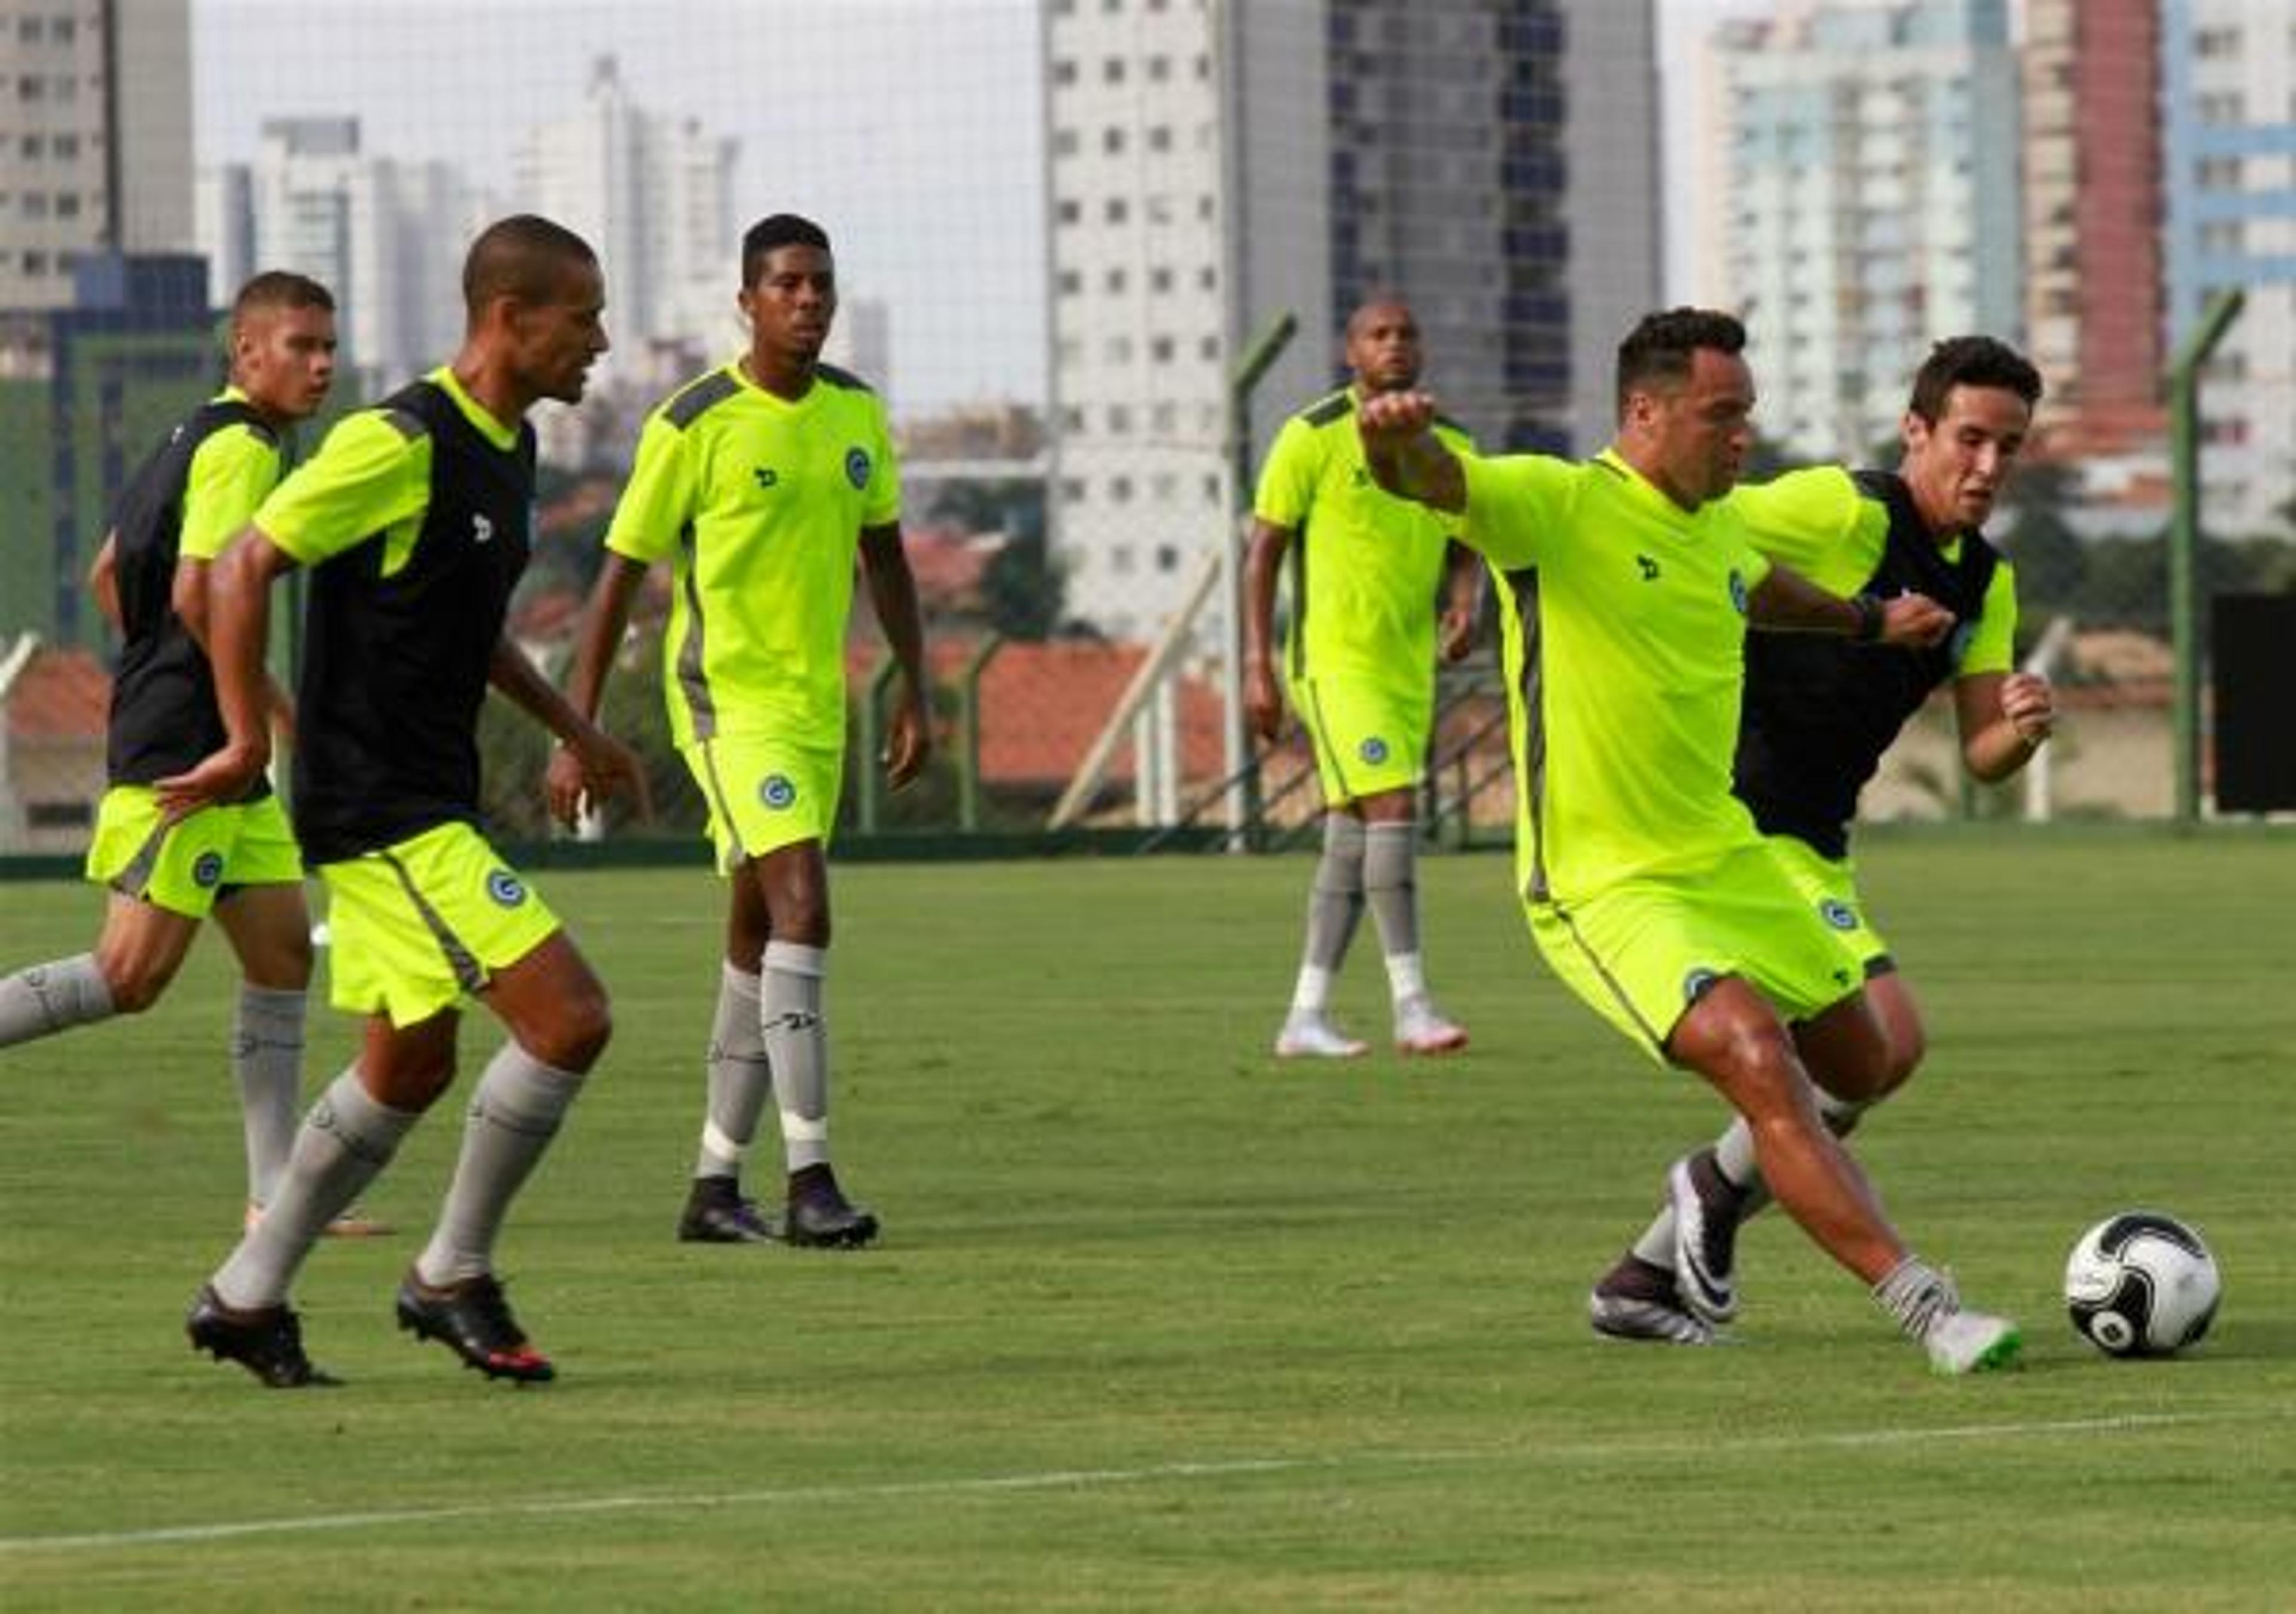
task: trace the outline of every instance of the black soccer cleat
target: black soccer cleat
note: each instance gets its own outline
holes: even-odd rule
[[[752,1200],[741,1195],[736,1179],[723,1176],[695,1178],[677,1225],[676,1236],[680,1241],[726,1244],[744,1244],[778,1241],[782,1236],[782,1228]]]
[[[547,1382],[556,1376],[549,1359],[533,1347],[511,1314],[500,1282],[487,1273],[443,1287],[430,1287],[411,1270],[397,1291],[396,1312],[399,1326],[422,1340],[436,1340],[449,1348],[470,1367],[488,1376],[521,1382]]]
[[[285,1305],[243,1311],[226,1307],[210,1286],[202,1286],[186,1319],[186,1333],[194,1350],[206,1350],[218,1362],[237,1361],[268,1389],[334,1388],[341,1381],[312,1364],[301,1345],[299,1314]]]
[[[817,1248],[859,1248],[873,1241],[880,1229],[879,1220],[868,1208],[849,1203],[841,1193],[830,1167],[824,1164],[801,1168],[790,1176],[783,1236],[792,1246]]]

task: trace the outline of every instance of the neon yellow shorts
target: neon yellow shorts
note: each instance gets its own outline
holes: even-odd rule
[[[471,825],[450,822],[388,848],[316,868],[330,895],[331,1000],[336,1008],[361,1014],[386,1013],[396,1028],[424,1020],[488,986],[493,972],[521,959],[560,929],[555,915]]]
[[[1870,923],[1868,911],[1857,889],[1854,859],[1829,859],[1796,837],[1769,836],[1767,841],[1806,900],[1832,930],[1838,931],[1860,961],[1866,979],[1893,968],[1888,943]]]
[[[1311,739],[1326,804],[1334,806],[1394,791],[1415,787],[1423,777],[1433,700],[1432,678],[1421,680],[1409,692],[1365,678],[1305,676],[1290,683],[1291,702]]]
[[[206,919],[218,897],[239,886],[299,884],[303,877],[300,853],[276,795],[248,804],[203,807],[170,824],[164,822],[156,792],[148,786],[123,785],[108,789],[100,805],[95,832],[85,864],[86,877],[127,896],[195,920]]]
[[[1533,936],[1550,965],[1570,988],[1652,1058],[1665,1063],[1664,1044],[1680,1016],[1716,979],[1734,975],[1758,988],[1789,1022],[1809,1019],[1861,988],[1864,964],[1843,930],[1821,917],[1766,843],[1753,843],[1708,864],[1625,881],[1577,904],[1525,904]]]
[[[730,873],[745,861],[809,839],[828,844],[834,829],[842,784],[843,750],[753,735],[732,735],[693,742],[680,750],[709,807],[709,831],[720,873]]]

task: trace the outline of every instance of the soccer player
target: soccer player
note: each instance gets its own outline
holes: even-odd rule
[[[1645,317],[1620,346],[1618,432],[1612,447],[1584,464],[1527,454],[1485,460],[1455,455],[1432,434],[1433,399],[1413,390],[1365,399],[1357,414],[1369,463],[1382,486],[1464,518],[1462,535],[1500,574],[1519,797],[1517,873],[1537,945],[1564,983],[1652,1058],[1696,1071],[1746,1119],[1765,1180],[1815,1242],[1857,1276],[1939,1372],[1959,1373],[2005,1364],[2021,1342],[2013,1323],[1964,1307],[1948,1274],[1912,1254],[1886,1218],[1862,1169],[1820,1119],[1816,1073],[1838,1098],[1866,1099],[1885,1080],[1888,1044],[1863,993],[1857,957],[1805,900],[1730,787],[1748,621],[1894,644],[1932,644],[1950,627],[1950,614],[1923,594],[1842,600],[1763,557],[1727,498],[1751,442],[1754,388],[1738,322],[1718,312],[1678,309]]]
[[[1849,834],[1860,792],[1902,727],[1937,687],[1951,684],[1964,766],[1973,779],[1996,783],[2016,774],[2052,733],[2054,694],[2045,677],[2013,669],[2016,601],[2012,567],[1980,533],[2025,445],[2043,382],[2030,361],[1996,339],[1970,335],[1939,343],[1917,373],[1901,429],[1904,450],[1898,471],[1816,468],[1735,490],[1732,499],[1757,546],[1836,594],[1882,596],[1916,589],[1954,611],[1959,627],[1943,644],[1917,651],[1880,651],[1806,635],[1751,635],[1734,785],[1808,903],[1844,934],[1859,956],[1866,996],[1888,1036],[1888,1067],[1879,1086],[1861,1102],[1820,1094],[1821,1114],[1838,1136],[1910,1077],[1926,1048],[1926,1034],[1914,997],[1857,888]],[[1592,1293],[1594,1326],[1618,1336],[1705,1344],[1736,1313],[1735,1232],[1768,1199],[1743,1120],[1669,1169],[1668,1207]]]
[[[242,1102],[250,1221],[270,1198],[292,1143],[298,1109],[311,950],[300,858],[280,802],[261,774],[237,797],[171,820],[152,785],[203,757],[224,738],[205,647],[209,567],[284,473],[291,428],[320,409],[331,387],[337,348],[333,298],[321,283],[276,270],[254,276],[235,295],[229,330],[229,384],[176,426],[130,479],[90,576],[96,599],[123,640],[109,716],[106,790],[86,865],[86,878],[109,889],[106,916],[94,951],[25,969],[0,982],[0,1047],[152,1008],[175,978],[204,919],[212,914],[238,959],[242,975],[231,1045]],[[389,1231],[379,1222],[348,1212],[326,1231],[356,1235]]]
[[[744,236],[738,304],[751,329],[748,351],[677,389],[645,422],[631,476],[605,538],[610,555],[587,604],[568,694],[578,710],[594,715],[636,591],[653,561],[672,562],[675,602],[664,641],[664,688],[674,737],[709,808],[709,832],[729,894],[724,957],[708,1058],[706,1117],[677,1237],[688,1241],[857,1248],[877,1236],[877,1217],[845,1199],[831,1163],[824,987],[832,928],[825,851],[841,794],[845,736],[844,645],[857,553],[873,608],[902,676],[882,761],[896,789],[915,777],[930,750],[919,606],[901,540],[898,471],[882,404],[859,379],[819,359],[838,302],[830,238],[811,220],[780,213],[756,223]],[[742,1192],[741,1175],[767,1097],[777,1105],[786,1168],[781,1215],[768,1216]],[[554,811],[570,823],[587,782],[575,758],[558,758],[547,775]]]
[[[238,798],[267,759],[260,669],[273,581],[297,566],[312,568],[292,807],[302,850],[330,890],[333,1004],[366,1018],[361,1052],[307,1114],[282,1181],[265,1214],[199,1293],[185,1325],[192,1343],[281,1389],[332,1382],[306,1356],[288,1289],[319,1230],[386,1166],[406,1134],[453,1080],[462,997],[478,996],[511,1033],[478,1082],[439,1223],[397,1292],[399,1326],[440,1342],[488,1377],[547,1381],[555,1370],[515,1322],[492,1266],[499,1226],[606,1044],[611,1028],[605,990],[543,902],[479,833],[477,718],[489,684],[573,747],[596,787],[639,776],[636,758],[572,709],[503,632],[507,602],[529,555],[536,476],[531,406],[580,397],[589,367],[605,349],[603,276],[590,247],[554,222],[519,215],[482,231],[463,264],[466,337],[454,361],[334,428],[317,455],[275,490],[213,569],[210,617],[217,686],[228,737],[215,753],[158,786],[163,806],[178,811]]]
[[[1439,647],[1444,660],[1457,661],[1470,648],[1480,603],[1480,570],[1470,551],[1450,545],[1448,520],[1380,490],[1366,472],[1353,414],[1362,398],[1417,386],[1424,360],[1418,324],[1404,302],[1379,298],[1357,309],[1347,323],[1345,351],[1351,383],[1291,417],[1279,433],[1260,475],[1245,572],[1245,700],[1251,725],[1266,741],[1276,740],[1283,715],[1271,650],[1277,575],[1288,553],[1293,588],[1284,669],[1292,704],[1310,738],[1326,806],[1323,852],[1311,885],[1304,951],[1291,1007],[1275,1045],[1278,1056],[1355,1057],[1368,1045],[1341,1032],[1329,1016],[1330,994],[1365,906],[1371,908],[1386,957],[1397,1049],[1407,1054],[1441,1054],[1464,1048],[1467,1034],[1437,1010],[1425,982],[1415,896],[1415,792],[1423,778],[1433,713],[1438,584],[1447,584]],[[1472,453],[1472,441],[1448,421],[1434,428],[1456,453]]]

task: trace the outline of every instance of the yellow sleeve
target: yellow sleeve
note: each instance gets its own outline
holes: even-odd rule
[[[2018,613],[2013,568],[2005,557],[1996,565],[1974,627],[1961,651],[1956,676],[1967,676],[2011,671],[2014,665],[2014,640]]]
[[[1766,484],[1742,485],[1730,496],[1752,544],[1762,553],[1831,593],[1845,597],[1855,593],[1880,563],[1887,533],[1888,512],[1880,503],[1865,498],[1849,472],[1836,465],[1788,472]]]
[[[1555,540],[1567,515],[1578,470],[1572,463],[1544,455],[1523,454],[1486,458],[1468,454],[1458,456],[1465,476],[1468,499],[1458,538],[1502,569],[1515,569],[1537,563],[1547,545]]]
[[[884,411],[871,398],[871,414],[874,426],[873,461],[865,492],[863,522],[864,527],[882,527],[897,522],[900,518],[901,502],[899,474],[897,455],[887,427]]]
[[[648,564],[669,558],[677,546],[679,536],[694,515],[696,500],[694,461],[687,431],[682,430],[657,411],[643,430],[630,478],[618,504],[604,545],[610,552]]]
[[[1257,519],[1271,526],[1296,533],[1305,523],[1311,507],[1319,465],[1316,430],[1296,415],[1281,428],[1264,463],[1254,497],[1253,512]]]
[[[243,422],[210,433],[200,445],[192,460],[185,486],[178,550],[179,559],[213,561],[242,531],[281,478],[283,467],[278,445]]]
[[[330,432],[317,455],[283,479],[257,510],[252,523],[278,548],[303,565],[315,564],[422,516],[429,499],[430,443],[427,434],[408,435],[381,410],[367,410],[348,416]]]

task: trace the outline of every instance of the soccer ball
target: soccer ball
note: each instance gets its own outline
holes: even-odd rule
[[[2221,1298],[2221,1277],[2216,1260],[2196,1231],[2165,1213],[2142,1209],[2122,1212],[2090,1228],[2074,1246],[2066,1266],[2065,1291],[2071,1323],[2085,1340],[2107,1355],[2126,1357],[2169,1356],[2199,1340],[2210,1328]]]

